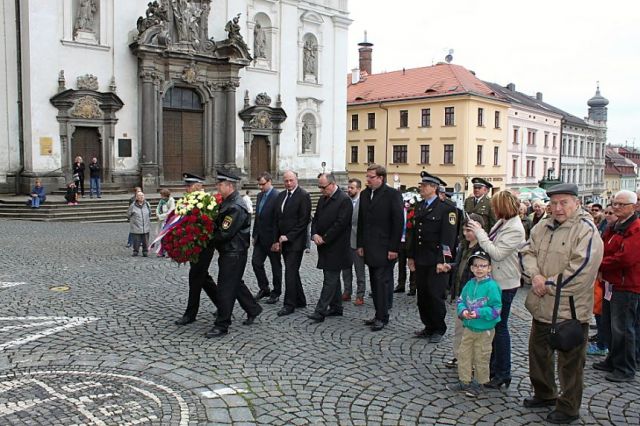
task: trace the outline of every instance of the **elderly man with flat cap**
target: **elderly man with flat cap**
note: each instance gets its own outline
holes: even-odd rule
[[[438,190],[441,180],[437,177],[423,171],[421,175],[420,192],[423,202],[416,210],[412,235],[408,243],[408,261],[410,270],[416,270],[417,296],[418,309],[424,328],[415,333],[415,337],[422,338],[428,338],[430,343],[439,343],[446,331],[447,327],[445,322],[446,310],[445,300],[449,281],[449,275],[444,266],[452,257],[452,249],[455,243],[458,217],[455,208],[444,202],[438,196]]]
[[[189,294],[187,307],[183,316],[179,319],[175,321],[175,325],[186,325],[195,322],[199,309],[201,291],[204,290],[207,295],[217,308],[217,300],[216,295],[217,291],[216,284],[209,273],[209,269],[215,250],[214,246],[211,242],[200,254],[197,262],[191,262],[189,270]],[[186,188],[186,193],[189,193],[203,190],[204,179],[196,175],[188,173],[184,173],[183,178]]]
[[[473,196],[465,198],[464,207],[464,211],[468,214],[476,213],[482,217],[484,221],[484,230],[488,233],[496,222],[496,218],[491,206],[491,201],[488,194],[493,185],[483,178],[477,177],[472,178],[473,192]]]
[[[247,313],[247,319],[242,323],[248,325],[252,324],[257,316],[262,312],[262,308],[253,297],[242,279],[247,261],[247,255],[250,245],[251,215],[248,211],[248,207],[238,192],[237,187],[240,178],[229,172],[218,171],[216,187],[223,200],[220,206],[218,215],[215,220],[214,232],[212,241],[219,253],[218,264],[218,313],[213,328],[204,335],[208,338],[220,337],[228,333],[228,328],[231,323],[231,317],[236,298]]]
[[[521,251],[524,277],[531,282],[532,286],[524,304],[533,317],[529,341],[529,373],[534,395],[524,399],[523,404],[526,408],[555,407],[546,417],[547,422],[558,424],[570,423],[578,419],[584,385],[583,378],[588,332],[593,306],[593,287],[603,255],[603,242],[590,214],[581,208],[578,196],[578,187],[574,184],[558,184],[549,188],[546,194],[550,197],[551,217],[543,219],[531,231],[530,238]],[[581,323],[582,342],[573,347],[557,351],[557,368],[561,390],[556,387],[554,352],[550,342],[555,304],[557,304],[557,323],[575,318]]]

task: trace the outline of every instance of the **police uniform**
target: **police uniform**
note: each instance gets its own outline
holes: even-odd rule
[[[408,250],[410,259],[413,259],[416,268],[417,298],[418,308],[425,329],[415,334],[419,337],[430,337],[430,342],[439,343],[447,328],[445,323],[446,309],[445,301],[449,278],[449,273],[436,273],[436,266],[451,260],[451,251],[455,242],[457,225],[457,214],[454,208],[439,199],[437,195],[428,205],[429,200],[425,200],[416,211],[414,218],[415,224]],[[422,184],[432,184],[438,186],[440,179],[423,171],[422,176]]]
[[[223,200],[220,206],[218,215],[215,220],[214,232],[212,241],[219,253],[218,264],[218,290],[217,294],[218,308],[218,314],[213,328],[206,333],[205,337],[218,337],[226,334],[231,323],[231,317],[236,298],[248,316],[244,323],[246,325],[253,323],[254,319],[262,312],[262,308],[255,300],[242,279],[247,261],[247,255],[250,244],[251,217],[246,204],[242,199],[237,189]],[[219,171],[217,177],[218,181],[240,182],[239,178],[229,173]]]
[[[189,291],[187,307],[184,314],[180,319],[175,321],[175,325],[186,325],[195,321],[199,308],[201,291],[204,290],[207,295],[217,308],[217,287],[215,282],[209,273],[209,267],[215,251],[214,245],[210,242],[200,254],[197,262],[191,262],[189,270]],[[204,184],[204,179],[196,175],[184,173],[183,177],[185,184],[190,186],[197,183]]]
[[[468,214],[476,213],[484,218],[484,230],[488,233],[496,222],[495,216],[491,206],[491,198],[486,194],[478,200],[473,196],[467,197],[464,203],[464,211]],[[484,179],[475,177],[471,180],[474,187],[481,186],[491,189],[493,185]]]

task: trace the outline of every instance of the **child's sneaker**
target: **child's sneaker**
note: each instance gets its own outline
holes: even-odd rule
[[[587,349],[587,355],[598,356],[607,356],[608,354],[608,349],[606,348],[601,348],[603,349],[598,348],[597,344],[595,343],[590,343]]]
[[[484,393],[485,389],[484,385],[474,382],[469,385],[469,386],[467,390],[465,391],[465,395],[472,398],[475,398],[479,396],[483,393]]]
[[[447,383],[446,388],[451,391],[466,394],[471,389],[471,385],[469,383],[465,383],[460,381],[454,384],[448,384]]]

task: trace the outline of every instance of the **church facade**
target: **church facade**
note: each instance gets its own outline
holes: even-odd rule
[[[54,2],[5,2],[0,14],[5,30],[0,36],[0,65],[8,71],[0,80],[0,126],[0,192],[27,191],[38,176],[51,188],[62,185],[71,178],[71,166],[78,155],[88,164],[94,156],[102,166],[104,183],[125,187],[141,184],[146,192],[181,182],[182,171],[198,174],[211,181],[219,168],[235,170],[249,182],[266,170],[277,178],[287,168],[297,171],[301,179],[313,179],[322,170],[345,173],[346,90],[343,73],[347,66],[347,35],[349,23],[346,0],[312,1],[276,0],[173,0],[114,2],[106,0],[62,0]]]

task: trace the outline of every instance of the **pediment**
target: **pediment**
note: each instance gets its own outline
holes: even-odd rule
[[[301,15],[300,20],[303,22],[311,23],[319,25],[324,23],[324,21],[321,16],[317,13],[312,11],[306,11]]]

